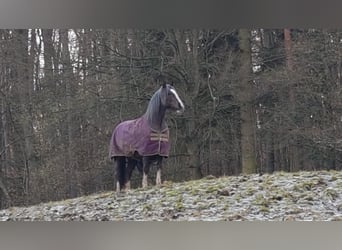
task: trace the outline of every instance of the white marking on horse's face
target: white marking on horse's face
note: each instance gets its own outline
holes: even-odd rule
[[[180,105],[182,109],[183,112],[185,108],[183,103],[176,91],[176,90],[171,88],[170,91],[175,97]],[[177,112],[181,112],[179,109]]]

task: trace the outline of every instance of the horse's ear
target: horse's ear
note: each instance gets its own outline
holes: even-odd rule
[[[164,105],[166,105],[167,93],[167,85],[165,81],[161,86],[161,90],[160,95],[161,103]]]

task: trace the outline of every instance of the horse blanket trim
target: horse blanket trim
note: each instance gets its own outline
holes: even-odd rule
[[[137,119],[125,121],[117,125],[113,132],[110,144],[110,158],[121,156],[131,157],[136,155],[136,152],[140,156],[147,156],[158,155],[168,157],[170,148],[169,139],[169,129],[167,128],[162,131],[157,131],[152,129],[149,125],[145,115]]]

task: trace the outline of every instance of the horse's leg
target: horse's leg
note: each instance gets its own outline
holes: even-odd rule
[[[121,191],[125,184],[126,162],[126,157],[120,156],[121,157],[116,157],[116,191],[119,192]]]
[[[137,160],[136,163],[137,168],[140,174],[143,175],[143,161],[141,160]]]
[[[143,172],[142,187],[145,188],[148,186],[148,175],[151,162],[150,158],[147,156],[145,157],[143,157]]]
[[[128,190],[130,189],[130,181],[132,173],[137,163],[138,162],[134,159],[130,157],[128,158],[127,159],[127,164],[125,181],[126,185],[125,183],[125,189]]]
[[[159,155],[157,162],[157,166],[156,181],[156,185],[161,185],[161,177],[162,163],[162,159],[164,159],[160,156]]]

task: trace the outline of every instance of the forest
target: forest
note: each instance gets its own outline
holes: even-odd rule
[[[186,107],[184,114],[167,113],[167,122],[170,129],[171,152],[163,167],[162,179],[174,182],[199,179],[208,176],[228,176],[241,174],[327,170],[341,170],[342,166],[342,49],[342,32],[338,30],[312,29],[158,29],[1,29],[0,34],[0,105],[1,109],[0,130],[0,207],[21,206],[77,197],[107,190],[114,190],[114,165],[108,156],[109,141],[114,126],[121,121],[138,117],[144,113],[151,95],[159,88],[161,78],[175,87]],[[140,175],[135,172],[133,186],[138,187],[142,181]]]

